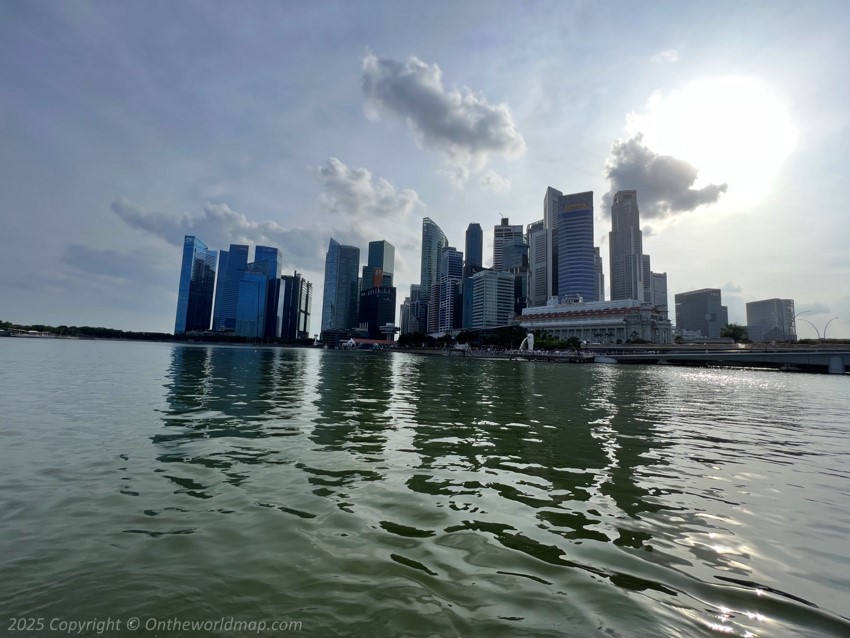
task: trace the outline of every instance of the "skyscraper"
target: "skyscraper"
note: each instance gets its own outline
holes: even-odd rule
[[[593,192],[576,193],[558,197],[557,222],[558,244],[558,295],[562,297],[580,295],[585,302],[597,301],[597,286],[594,256],[593,221]]]
[[[605,284],[603,268],[603,262],[601,256],[599,247],[594,247],[594,256],[595,274],[597,289],[597,301],[605,301]]]
[[[748,302],[746,306],[748,338],[754,341],[797,341],[795,319],[795,305],[793,299],[784,299],[774,298],[760,301]]]
[[[514,240],[523,240],[523,229],[522,225],[510,225],[508,217],[503,217],[500,224],[494,227],[493,270],[504,270],[504,247],[514,243]]]
[[[460,292],[457,285],[463,279],[463,253],[448,245],[442,252],[439,276],[439,294],[438,331],[447,331],[460,327],[458,320],[461,314],[459,306],[460,302]]]
[[[212,311],[216,268],[217,252],[208,249],[206,244],[194,236],[184,237],[184,244],[174,334],[184,334],[190,331],[209,331]]]
[[[727,308],[721,305],[721,291],[717,289],[701,289],[675,295],[676,325],[679,330],[683,330],[699,332],[704,338],[715,338],[720,337],[720,330],[728,324],[728,315]]]
[[[247,245],[230,244],[229,251],[221,251],[215,295],[215,308],[213,320],[213,331],[235,331],[236,325],[236,313],[239,289],[239,283],[247,266],[249,249]]]
[[[544,198],[544,226],[546,230],[546,275],[547,279],[546,290],[546,299],[558,295],[558,249],[558,210],[559,202],[563,192],[548,186]]]
[[[465,278],[469,277],[483,268],[483,231],[479,223],[470,223],[466,231],[465,242],[465,256],[466,260],[464,265],[463,276]]]
[[[514,277],[512,273],[492,270],[485,270],[476,274],[469,280],[472,291],[472,306],[471,319],[468,323],[469,327],[476,330],[497,327],[506,325],[514,313]]]
[[[393,245],[383,239],[379,241],[373,241],[369,243],[367,264],[364,268],[361,286],[363,290],[374,287],[393,287],[394,255],[395,250]]]
[[[280,279],[282,284],[281,325],[280,338],[286,341],[292,342],[309,337],[310,329],[310,320],[312,296],[312,284],[308,282],[297,271],[292,275],[283,275]]]
[[[529,271],[528,294],[528,306],[542,306],[546,304],[548,298],[547,279],[547,263],[548,259],[547,238],[547,231],[545,227],[545,220],[541,220],[528,225],[527,230]]]
[[[422,242],[420,288],[420,315],[417,319],[419,323],[419,330],[426,331],[436,331],[438,312],[432,303],[432,287],[438,283],[439,260],[443,250],[448,244],[446,237],[440,227],[428,217],[424,217],[422,227]]]
[[[357,305],[358,301],[358,277],[360,252],[359,248],[340,244],[331,237],[326,255],[322,313],[322,333],[326,330],[343,330],[356,328],[358,323]]]
[[[612,217],[612,229],[609,236],[611,300],[627,299],[644,300],[644,276],[642,240],[636,190],[626,190],[615,193],[611,209]]]

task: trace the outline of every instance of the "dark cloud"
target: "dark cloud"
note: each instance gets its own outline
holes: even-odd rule
[[[806,313],[813,315],[827,314],[831,312],[831,308],[829,305],[819,302],[814,302],[795,306],[797,314]]]
[[[643,143],[642,134],[638,133],[629,139],[616,141],[606,162],[605,173],[610,182],[610,191],[603,200],[604,209],[609,210],[613,194],[620,190],[636,190],[642,217],[647,219],[668,217],[680,213],[694,210],[702,205],[714,203],[728,189],[726,184],[711,184],[699,189],[692,188],[698,176],[698,169],[689,163],[671,156],[658,155]]]
[[[148,210],[122,197],[110,206],[114,213],[129,225],[166,241],[175,246],[182,246],[184,235],[195,235],[215,250],[226,249],[232,243],[254,245],[258,244],[278,247],[282,251],[284,264],[299,269],[320,268],[323,261],[323,245],[327,243],[327,232],[318,228],[286,228],[271,220],[251,221],[243,214],[233,210],[226,204],[207,204],[199,217],[184,213],[168,213]]]
[[[369,54],[363,60],[362,88],[368,107],[373,114],[387,112],[404,119],[422,146],[440,151],[452,164],[471,165],[477,170],[483,168],[492,153],[514,158],[525,151],[525,143],[514,122],[509,107],[505,104],[491,104],[481,95],[466,87],[457,88],[447,91],[443,87],[441,70],[437,64],[428,65],[414,56],[405,63]]]
[[[398,191],[384,178],[373,179],[371,172],[364,168],[351,168],[336,158],[332,157],[315,171],[321,183],[322,191],[319,200],[320,205],[328,212],[358,216],[363,220],[373,218],[405,217],[422,203],[415,191],[411,189],[405,189]]]

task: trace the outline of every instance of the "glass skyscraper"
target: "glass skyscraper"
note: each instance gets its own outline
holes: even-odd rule
[[[190,331],[204,331],[210,329],[216,268],[217,252],[208,249],[205,243],[193,236],[185,236],[174,334],[184,334]]]
[[[422,227],[422,242],[420,288],[420,316],[418,317],[420,330],[430,332],[435,331],[437,327],[439,314],[438,310],[439,300],[438,291],[431,291],[438,283],[439,264],[443,249],[449,245],[447,239],[441,228],[428,217],[424,217]]]
[[[650,283],[644,280],[649,274],[649,265],[644,269],[639,213],[636,193],[635,189],[616,192],[611,208],[612,229],[609,235],[610,277],[610,296],[611,300],[630,299],[648,301],[644,288]]]
[[[465,254],[466,260],[464,265],[463,276],[465,278],[469,277],[483,268],[483,231],[479,223],[470,223],[466,231],[465,240]]]
[[[576,193],[558,197],[557,222],[558,252],[558,297],[581,295],[584,302],[597,301],[597,283],[594,244],[593,205],[593,192]]]
[[[356,328],[358,324],[358,314],[357,310],[359,290],[358,282],[360,251],[357,247],[341,245],[331,237],[326,257],[322,312],[322,333],[326,330],[343,330]]]
[[[215,297],[215,310],[213,320],[213,331],[236,331],[236,319],[239,290],[239,284],[246,269],[248,261],[249,246],[245,245],[230,244],[229,251],[221,251]]]

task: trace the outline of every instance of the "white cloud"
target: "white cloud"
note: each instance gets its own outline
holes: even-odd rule
[[[331,213],[359,216],[363,218],[405,217],[422,204],[415,190],[407,189],[398,191],[384,178],[373,179],[371,172],[364,168],[351,168],[336,158],[332,157],[326,163],[315,170],[323,189],[318,200],[323,209]]]
[[[660,51],[654,54],[651,59],[652,62],[661,63],[676,63],[679,59],[679,51],[675,49],[665,49],[667,50]]]
[[[514,158],[525,152],[525,142],[513,120],[509,107],[505,104],[490,104],[484,96],[466,87],[454,88],[446,92],[443,86],[441,69],[435,64],[430,65],[413,56],[405,63],[378,57],[370,53],[363,58],[362,87],[369,115],[375,119],[382,113],[389,113],[405,120],[420,146],[439,151],[451,167],[464,167],[477,172],[483,170],[492,155]]]
[[[511,184],[509,180],[500,175],[491,169],[489,169],[481,175],[479,179],[479,185],[481,188],[491,190],[497,193],[510,189]]]
[[[603,208],[608,211],[613,194],[620,190],[636,190],[642,218],[646,219],[667,217],[680,213],[694,210],[702,205],[714,203],[727,189],[727,184],[710,184],[698,189],[692,188],[698,177],[698,169],[686,161],[671,156],[659,155],[645,145],[641,132],[628,139],[615,141],[605,165],[605,173],[610,182],[610,190],[603,202]]]

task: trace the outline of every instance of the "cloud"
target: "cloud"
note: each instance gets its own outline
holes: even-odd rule
[[[675,49],[669,49],[661,51],[654,54],[651,59],[652,62],[661,63],[676,63],[679,59],[679,51]]]
[[[488,169],[479,179],[479,185],[481,188],[491,190],[498,193],[510,189],[511,184],[509,180],[503,177],[491,169]]]
[[[331,213],[357,216],[363,219],[372,218],[405,217],[416,208],[423,205],[417,194],[413,189],[405,189],[398,191],[384,178],[373,179],[371,172],[364,168],[352,168],[332,156],[326,163],[315,170],[323,188],[318,201],[323,209]]]
[[[376,119],[380,113],[388,113],[404,119],[421,146],[440,152],[450,165],[468,167],[476,171],[482,170],[492,154],[513,158],[525,152],[525,142],[513,120],[509,107],[505,104],[490,104],[483,96],[467,87],[454,88],[446,92],[443,86],[441,69],[435,64],[429,65],[414,56],[405,63],[378,57],[370,53],[364,57],[362,67],[362,88],[367,107],[367,114]]]
[[[286,228],[271,220],[251,221],[243,214],[233,210],[226,204],[205,204],[201,215],[193,216],[187,213],[171,213],[151,211],[122,197],[111,204],[112,211],[130,226],[162,239],[175,246],[182,246],[184,235],[195,235],[215,250],[226,249],[231,243],[269,245],[282,249],[284,263],[299,268],[315,268],[321,265],[322,245],[327,243],[327,233],[316,227],[308,228]]]
[[[831,309],[829,305],[819,302],[814,302],[795,306],[797,314],[805,313],[813,315],[827,314],[831,312]]]
[[[742,287],[730,281],[723,284],[721,288],[722,292],[732,294],[739,294],[743,292]]]
[[[620,190],[637,190],[639,204],[642,217],[647,219],[669,217],[679,213],[691,211],[703,205],[716,202],[727,189],[727,184],[711,184],[699,189],[692,188],[698,176],[698,169],[689,163],[671,156],[659,155],[645,145],[641,132],[628,139],[615,141],[605,165],[605,173],[610,182],[610,191],[603,200],[603,206],[607,211],[614,193]]]

